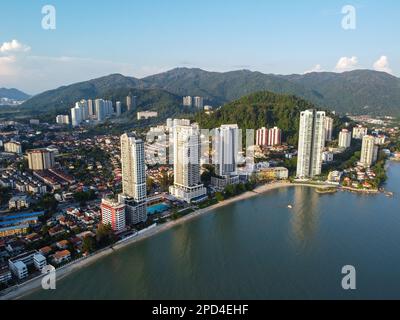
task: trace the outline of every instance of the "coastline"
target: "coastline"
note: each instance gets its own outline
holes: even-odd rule
[[[112,246],[98,251],[87,257],[76,260],[56,270],[57,280],[60,280],[76,271],[77,271],[121,249],[151,237],[204,215],[219,208],[232,204],[236,202],[249,199],[263,194],[276,189],[293,187],[328,188],[332,188],[332,185],[324,184],[293,183],[286,181],[266,184],[256,187],[253,191],[249,191],[206,208],[197,210],[177,220],[168,222],[164,224],[156,225],[131,238],[125,239],[118,242]],[[41,289],[42,274],[21,284],[5,290],[4,294],[0,295],[0,300],[14,300],[24,298],[22,297]]]

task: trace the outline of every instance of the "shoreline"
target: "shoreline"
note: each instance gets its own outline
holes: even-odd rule
[[[270,191],[283,188],[296,187],[325,188],[337,188],[336,186],[325,184],[292,183],[287,181],[260,185],[252,190],[218,203],[206,208],[197,210],[177,220],[166,222],[168,223],[154,225],[141,233],[131,238],[122,240],[111,246],[96,252],[89,256],[73,261],[66,265],[56,269],[57,281],[61,280],[67,276],[119,250],[136,243],[154,236],[177,226],[185,223],[207,214],[217,209],[221,208],[239,201],[250,199],[254,197],[259,196]],[[8,289],[4,290],[5,294],[0,294],[0,300],[15,300],[20,299],[40,289],[43,275],[40,275],[23,283],[15,286]]]

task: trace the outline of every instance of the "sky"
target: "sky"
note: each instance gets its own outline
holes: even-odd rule
[[[267,73],[285,74],[327,71],[342,72],[357,69],[374,69],[400,76],[400,47],[398,37],[400,26],[400,0],[328,0],[282,0],[278,1],[260,0],[137,0],[45,0],[0,0],[0,87],[14,87],[31,94],[114,73],[119,73],[140,78],[177,67],[194,67],[212,71],[227,71],[245,69]],[[52,5],[55,10],[55,20],[50,17],[41,11],[45,5]],[[55,21],[55,29],[43,28],[42,19],[47,27]],[[351,5],[351,10],[341,11]]]

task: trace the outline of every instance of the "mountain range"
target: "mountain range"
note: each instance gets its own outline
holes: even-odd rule
[[[187,95],[204,97],[206,103],[216,107],[230,102],[252,93],[263,91],[269,91],[274,93],[294,95],[309,101],[317,106],[340,113],[400,116],[400,79],[387,73],[368,70],[359,70],[340,73],[323,72],[300,75],[278,75],[242,70],[222,73],[205,71],[200,69],[178,68],[166,72],[140,79],[114,74],[96,79],[65,86],[36,95],[21,105],[21,113],[65,113],[73,106],[74,102],[84,98],[107,98],[124,101],[126,95],[130,92],[138,97],[138,106],[144,110],[156,110],[160,107],[158,99],[162,97],[164,109],[171,105],[180,106],[183,96]]]
[[[27,94],[17,89],[13,88],[9,89],[5,88],[0,88],[0,98],[14,100],[18,101],[22,101],[26,100],[30,98],[30,95]]]

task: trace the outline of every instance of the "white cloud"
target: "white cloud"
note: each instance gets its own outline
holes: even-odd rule
[[[355,56],[351,57],[341,57],[337,63],[336,68],[335,66],[335,71],[340,72],[348,71],[353,70],[357,67],[358,63],[358,58]]]
[[[373,66],[374,70],[384,72],[391,74],[392,74],[392,70],[390,68],[389,64],[389,60],[387,56],[381,56],[374,64]]]
[[[4,42],[0,47],[0,51],[1,53],[16,52],[25,52],[30,51],[31,48],[28,46],[19,42],[18,40],[13,40],[9,42]]]
[[[310,70],[304,72],[304,74],[306,74],[316,72],[324,72],[324,71],[321,65],[319,64],[316,65]]]
[[[0,76],[4,77],[7,76],[13,76],[15,73],[15,69],[14,71],[13,65],[16,61],[16,58],[13,56],[0,56]]]

